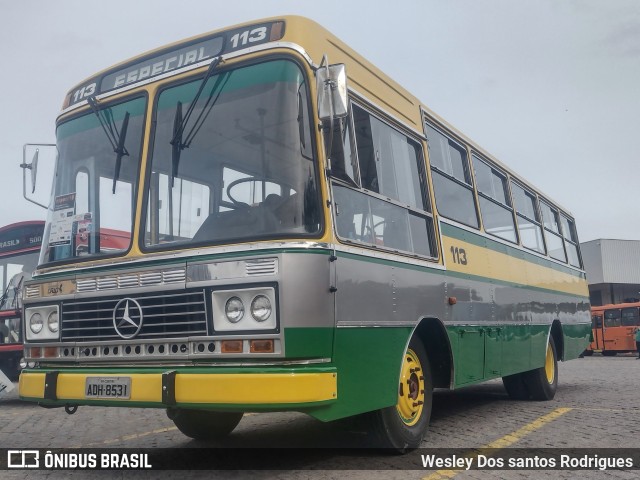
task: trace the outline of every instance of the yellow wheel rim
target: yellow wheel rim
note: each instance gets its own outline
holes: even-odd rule
[[[402,367],[398,394],[397,411],[403,422],[408,426],[415,425],[421,417],[425,399],[425,390],[424,373],[419,358],[413,350],[408,349],[405,355]]]
[[[553,350],[550,343],[548,344],[546,354],[545,367],[545,371],[548,382],[551,384],[554,382],[555,376],[555,361]]]

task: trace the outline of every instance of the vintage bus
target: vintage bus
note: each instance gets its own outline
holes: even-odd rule
[[[588,294],[573,216],[429,110],[425,105],[329,32],[309,19],[294,16],[261,20],[220,30],[154,50],[94,75],[70,90],[57,121],[57,169],[37,274],[24,291],[27,360],[38,364],[20,375],[20,398],[48,406],[108,405],[164,408],[183,434],[202,440],[229,435],[245,412],[296,410],[325,421],[361,414],[380,445],[399,450],[420,446],[430,420],[433,388],[453,389],[500,377],[513,398],[543,400],[554,398],[558,379],[557,361],[576,358],[587,346],[590,328]],[[107,228],[128,239],[121,248],[102,248]],[[76,249],[73,238],[89,222],[87,248]]]
[[[37,265],[44,227],[44,221],[26,221],[13,224],[0,228],[0,286],[2,293],[0,300],[0,368],[10,379],[17,379],[23,354],[22,336],[20,324],[22,301],[22,289],[24,282],[30,278]]]
[[[631,303],[612,304],[601,306],[595,306],[591,308],[592,322],[592,340],[585,352],[586,355],[592,355],[594,351],[606,356],[614,356],[620,353],[636,352],[635,334],[640,325],[640,302]]]

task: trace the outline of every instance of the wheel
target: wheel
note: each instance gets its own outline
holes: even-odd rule
[[[503,377],[502,376],[503,384],[510,398],[514,400],[528,400],[530,396],[526,386],[524,382],[524,374],[522,373],[512,375]]]
[[[181,432],[187,436],[197,440],[218,440],[223,438],[230,434],[238,424],[243,416],[243,412],[219,412],[203,410],[196,410],[171,408],[167,410],[167,415]]]
[[[517,400],[550,400],[554,398],[557,389],[558,375],[557,352],[553,338],[550,337],[547,347],[544,366],[533,370],[509,376],[503,377],[503,383],[510,398]]]
[[[603,356],[616,356],[618,352],[616,351],[603,350],[602,352],[601,352]]]
[[[593,351],[593,350],[586,349],[583,353],[584,356],[592,356],[594,352]]]
[[[525,373],[525,383],[532,399],[535,400],[550,400],[554,398],[557,389],[558,375],[557,353],[554,340],[550,336],[547,348],[544,367]]]
[[[430,366],[423,343],[415,336],[410,342],[402,363],[398,393],[398,400],[396,405],[373,412],[368,416],[369,427],[380,447],[392,449],[400,453],[419,447],[426,433],[431,415],[433,390]]]

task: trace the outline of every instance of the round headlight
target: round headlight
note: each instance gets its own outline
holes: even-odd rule
[[[29,324],[31,331],[35,334],[37,334],[41,332],[44,323],[41,314],[36,312],[37,313],[32,314],[29,320]]]
[[[245,309],[242,301],[237,297],[232,297],[226,302],[225,309],[225,313],[227,320],[233,323],[237,323],[243,318]]]
[[[54,311],[49,314],[48,319],[48,327],[51,332],[57,332],[59,328],[59,321],[58,312]]]
[[[255,320],[261,322],[266,321],[270,317],[272,309],[271,303],[268,297],[264,295],[257,295],[253,300],[251,304],[251,314]]]

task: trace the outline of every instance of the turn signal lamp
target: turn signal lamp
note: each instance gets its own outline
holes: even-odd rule
[[[250,353],[274,353],[274,341],[271,339],[267,339],[265,340],[250,340]]]
[[[30,352],[29,357],[34,358],[40,358],[41,356],[41,348],[39,347],[32,347],[30,350]]]
[[[226,340],[221,342],[221,349],[222,353],[243,353],[243,340]]]
[[[57,358],[58,356],[58,348],[56,347],[45,347],[44,350],[44,358]]]

